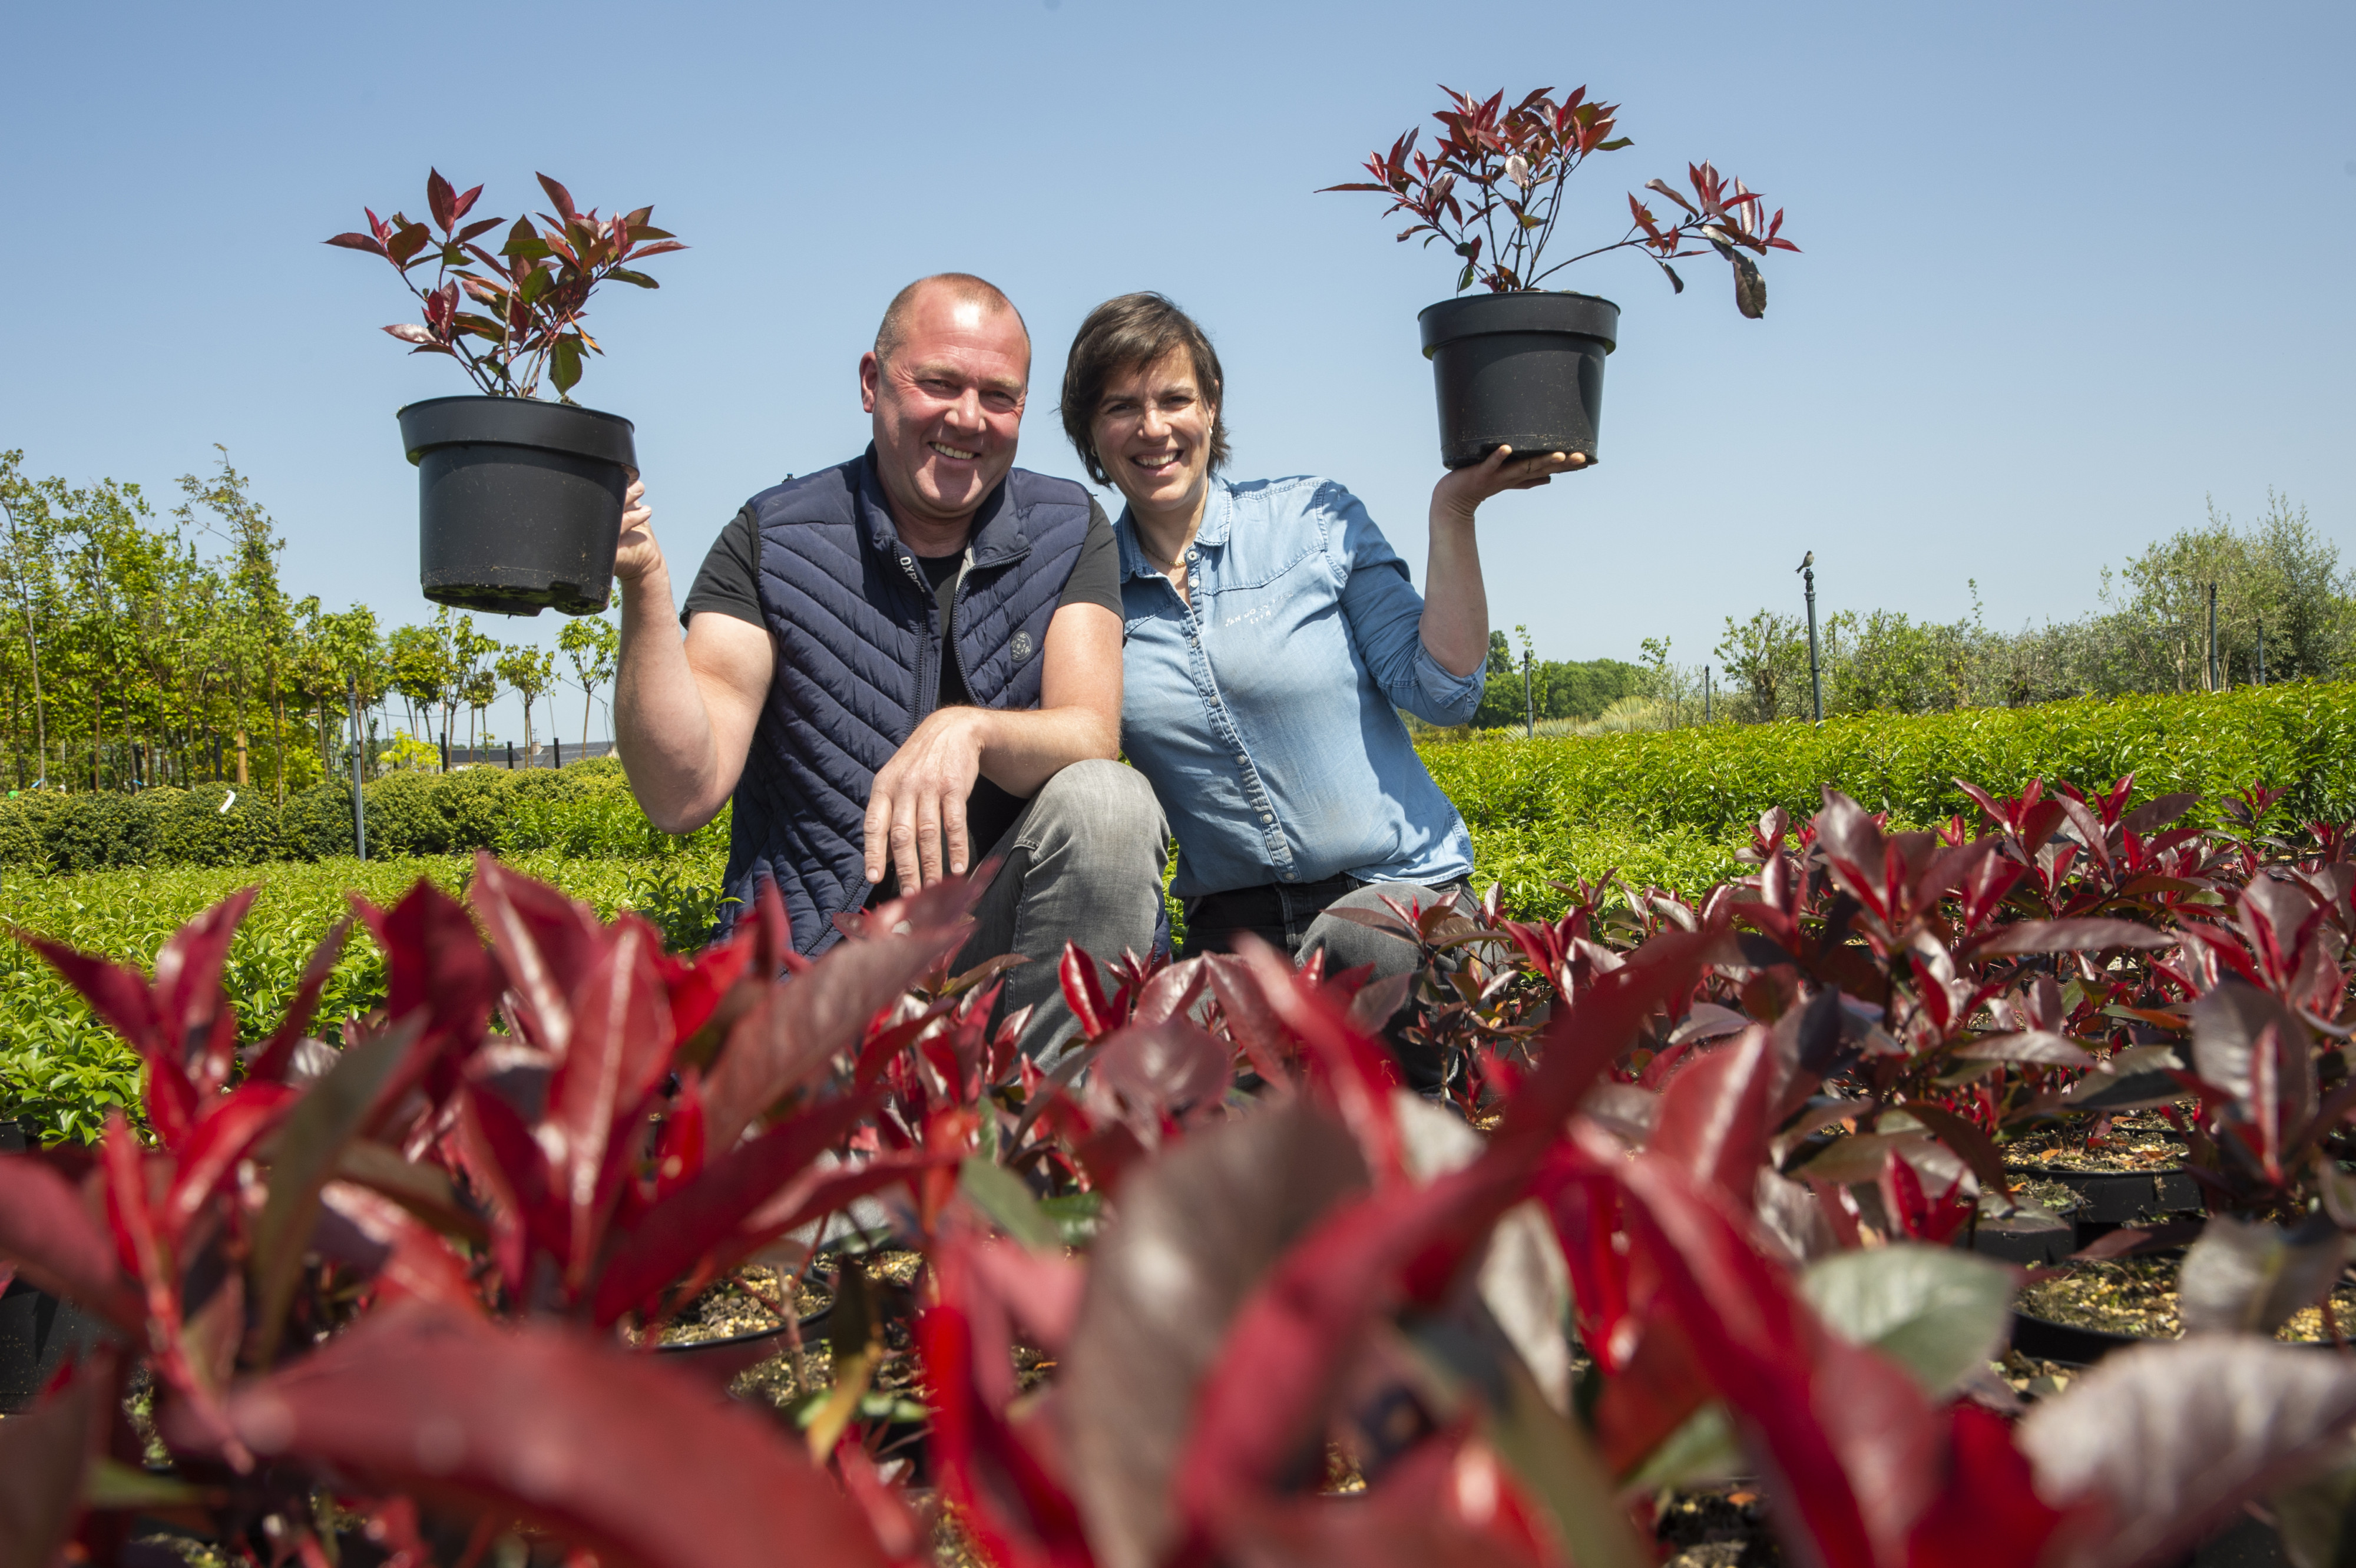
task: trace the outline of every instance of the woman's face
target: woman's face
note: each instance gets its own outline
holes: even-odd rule
[[[1197,385],[1191,355],[1180,348],[1145,367],[1115,375],[1109,381],[1096,411],[1093,430],[1098,461],[1132,505],[1141,511],[1165,511],[1193,505],[1199,498],[1205,479],[1215,406],[1206,402]]]

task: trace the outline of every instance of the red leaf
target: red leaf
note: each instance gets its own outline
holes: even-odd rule
[[[429,210],[436,224],[445,232],[452,230],[456,220],[455,194],[451,184],[434,169],[430,169],[427,189]]]
[[[1659,1279],[1661,1306],[1678,1318],[1698,1363],[1787,1483],[1791,1505],[1826,1568],[1866,1568],[1898,1558],[1908,1533],[1930,1500],[1932,1465],[1942,1435],[1936,1415],[1913,1380],[1892,1362],[1826,1334],[1782,1269],[1762,1256],[1738,1227],[1666,1162],[1648,1153],[1618,1165],[1625,1189],[1627,1235]]]
[[[573,1034],[572,993],[582,985],[607,945],[608,934],[588,905],[570,898],[553,887],[511,871],[487,852],[478,852],[469,901],[483,923],[514,1002],[517,1017],[531,1044],[562,1056]]]
[[[952,878],[902,902],[911,929],[905,934],[853,938],[838,943],[793,980],[767,986],[754,1008],[730,1030],[726,1045],[703,1082],[710,1146],[722,1152],[733,1146],[748,1125],[841,1050],[856,1043],[869,1020],[965,939],[964,911],[974,891]]]
[[[145,977],[135,969],[113,963],[11,927],[16,939],[34,948],[81,995],[100,1019],[116,1031],[145,1060],[151,1070],[145,1097],[151,1127],[166,1147],[175,1146],[196,1119],[195,1093],[179,1058],[178,1041],[170,1029]]]
[[[25,1280],[105,1317],[138,1343],[145,1337],[145,1313],[141,1293],[125,1275],[110,1235],[86,1208],[79,1189],[33,1156],[0,1155],[0,1256],[14,1262]]]
[[[328,1217],[348,1227],[377,1251],[367,1262],[376,1283],[380,1306],[391,1300],[412,1298],[440,1306],[479,1313],[480,1307],[465,1264],[437,1234],[392,1200],[354,1183],[335,1181],[321,1188],[321,1203]]]
[[[1647,1145],[1658,1156],[1677,1165],[1695,1185],[1714,1192],[1736,1212],[1748,1212],[1753,1206],[1757,1175],[1767,1160],[1775,1082],[1779,1070],[1766,1028],[1753,1025],[1737,1042],[1710,1050],[1671,1080],[1662,1096],[1655,1129]]]
[[[745,1219],[876,1110],[882,1096],[863,1095],[832,1101],[740,1145],[648,1208],[618,1241],[596,1280],[591,1319],[603,1326],[646,1304],[738,1230]]]
[[[2010,1425],[1995,1413],[1968,1403],[1958,1403],[1951,1412],[1945,1480],[1937,1498],[1916,1523],[1908,1545],[1906,1568],[1984,1568],[1988,1563],[2036,1563],[2063,1516],[2037,1496],[2031,1466],[2015,1446]]]
[[[1308,1059],[1314,1063],[1380,1183],[1404,1181],[1406,1169],[1391,1095],[1399,1086],[1396,1061],[1374,1036],[1348,1016],[1345,999],[1296,972],[1286,959],[1255,938],[1241,941],[1237,953],[1269,1010],[1289,1033],[1308,1047]]]
[[[324,242],[329,245],[362,251],[380,256],[387,256],[383,243],[370,235],[355,232],[346,232],[332,237]]]
[[[484,187],[479,184],[457,195],[454,204],[452,220],[453,223],[465,217],[473,207],[479,197]],[[498,220],[487,220],[477,227],[478,232],[481,227],[498,223]]]
[[[562,217],[569,225],[579,218],[573,200],[564,186],[544,174],[535,176]]]
[[[1495,1219],[1526,1186],[1526,1174],[1510,1162],[1486,1155],[1472,1165],[1440,1177],[1424,1187],[1391,1187],[1344,1204],[1289,1251],[1245,1302],[1227,1335],[1223,1355],[1204,1382],[1193,1427],[1175,1471],[1174,1496],[1187,1527],[1202,1543],[1222,1540],[1232,1514],[1298,1464],[1315,1444],[1339,1379],[1374,1315],[1421,1294],[1408,1275],[1435,1243],[1461,1257],[1479,1248]]]
[[[44,1568],[60,1561],[80,1515],[86,1471],[108,1433],[107,1391],[113,1382],[111,1353],[102,1352],[99,1363],[78,1368],[63,1386],[51,1391],[36,1406],[0,1422],[0,1561],[14,1568]]]
[[[959,1306],[947,1299],[918,1316],[917,1333],[931,1412],[931,1442],[939,1461],[943,1491],[958,1504],[964,1521],[977,1534],[990,1562],[1047,1568],[1096,1568],[1073,1499],[998,1410],[988,1405],[977,1382],[977,1359],[983,1353],[1004,1355],[1006,1347],[977,1347],[972,1323]]]
[[[281,1023],[248,1068],[248,1081],[282,1082],[294,1050],[311,1023],[317,1003],[346,943],[351,924],[349,916],[337,921],[314,950],[299,978],[296,993]]]
[[[1084,1038],[1092,1042],[1119,1026],[1119,1021],[1104,994],[1095,961],[1074,941],[1067,940],[1059,962],[1059,980],[1065,998],[1080,1025]]]
[[[545,1325],[504,1332],[464,1316],[419,1307],[373,1313],[289,1369],[238,1389],[227,1405],[232,1428],[255,1451],[283,1463],[308,1465],[370,1489],[461,1499],[537,1522],[578,1544],[652,1568],[773,1568],[782,1561],[881,1568],[885,1561],[862,1516],[772,1422],[712,1398],[693,1380],[566,1328]],[[176,1406],[165,1413],[166,1438],[177,1446],[208,1446]]]
[[[537,1132],[544,1143],[552,1131],[560,1154],[551,1161],[569,1214],[570,1242],[566,1251],[568,1287],[577,1292],[585,1283],[629,1158],[628,1136],[643,1114],[648,1096],[669,1069],[672,1038],[667,1004],[650,959],[657,943],[641,923],[618,924],[608,935],[605,951],[567,1001],[573,1010],[572,1036],[549,1082],[546,1111]]]
[[[2008,954],[2072,950],[2094,951],[2120,949],[2158,950],[2177,945],[2177,935],[2119,918],[2072,918],[2045,921],[2026,921],[1999,928],[1993,934],[1967,950],[1974,959]]]

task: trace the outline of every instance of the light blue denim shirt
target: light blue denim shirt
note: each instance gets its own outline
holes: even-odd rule
[[[1355,496],[1332,480],[1295,478],[1259,481],[1212,480],[1203,522],[1187,554],[1192,608],[1141,552],[1129,511],[1119,520],[1125,626],[1122,746],[1159,795],[1180,846],[1173,889],[1181,898],[1275,882],[1315,882],[1346,873],[1365,879],[1444,883],[1472,871],[1472,842],[1461,817],[1424,768],[1397,709],[1441,725],[1464,723],[1478,707],[1486,672],[1452,676],[1424,648],[1419,628],[1423,604],[1403,564]]]

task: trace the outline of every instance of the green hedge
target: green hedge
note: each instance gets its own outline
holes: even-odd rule
[[[65,874],[136,866],[221,866],[351,855],[356,849],[348,784],[326,783],[276,804],[264,789],[211,785],[128,793],[32,794],[0,800],[0,865]],[[447,775],[394,773],[363,787],[369,848],[373,857],[464,854],[486,847],[508,854],[551,851],[568,855],[640,858],[670,854],[681,842],[654,831],[638,810],[617,761],[600,758],[555,769],[468,768]],[[726,812],[691,840],[700,847],[725,846]]]
[[[223,980],[246,1042],[264,1037],[275,1026],[313,946],[348,909],[350,891],[389,906],[422,875],[457,893],[472,876],[473,861],[465,855],[373,857],[366,865],[347,858],[253,867],[196,867],[96,871],[68,876],[0,869],[0,922],[145,968],[178,925],[242,886],[259,883],[262,889],[230,950]],[[134,1101],[140,1064],[129,1047],[96,1018],[31,948],[0,940],[0,1118],[20,1118],[42,1139],[94,1137],[110,1108]],[[635,908],[659,925],[673,947],[699,942],[711,928],[724,852],[693,848],[663,859],[584,858],[544,851],[511,856],[509,864],[592,903],[605,918],[621,908]],[[384,989],[382,957],[364,930],[355,929],[322,1000],[316,1029],[331,1036],[343,1020],[381,1004]]]
[[[1545,883],[1618,868],[1633,882],[1696,891],[1740,870],[1732,855],[1762,810],[1781,804],[1801,818],[1814,813],[1827,783],[1904,825],[1920,827],[1975,807],[1953,781],[1959,777],[2004,794],[2038,777],[2093,787],[2133,771],[2137,799],[2185,789],[2205,798],[2194,819],[2215,825],[2220,797],[2254,782],[2286,790],[2276,820],[2356,820],[2356,684],[2298,683],[2221,693],[2071,701],[2016,709],[1977,709],[1932,715],[1864,715],[1829,720],[1820,726],[1791,722],[1572,738],[1484,738],[1423,748],[1430,772],[1463,813],[1474,837],[1482,880],[1504,881],[1509,899],[1534,910],[1559,906]]]

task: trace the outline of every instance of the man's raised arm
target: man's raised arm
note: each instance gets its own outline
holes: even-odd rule
[[[684,833],[711,822],[732,794],[741,774],[773,673],[774,654],[768,634],[732,616],[705,612],[691,617],[684,640],[678,635],[675,606],[667,564],[652,533],[642,479],[631,485],[614,569],[622,601],[619,662],[614,697],[616,741],[634,794],[648,818],[664,832]]]

